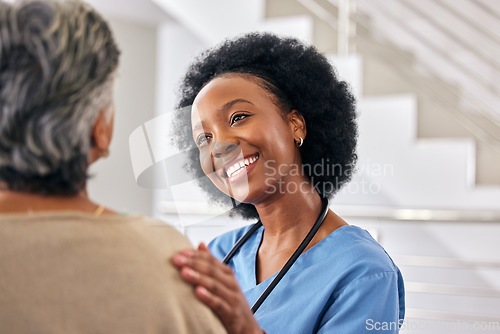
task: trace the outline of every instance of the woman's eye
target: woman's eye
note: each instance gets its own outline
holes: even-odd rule
[[[196,140],[196,143],[198,147],[203,145],[204,144],[209,140],[209,136],[202,134],[204,135],[199,135]]]
[[[231,120],[230,124],[232,125],[237,122],[247,117],[249,115],[245,114],[238,114],[234,115],[231,119]]]

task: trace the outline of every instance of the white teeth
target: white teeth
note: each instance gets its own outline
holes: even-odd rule
[[[258,156],[253,156],[255,157],[248,158],[236,163],[227,169],[226,173],[228,177],[230,177],[244,169],[244,167],[248,166],[255,162],[257,159],[258,161]]]

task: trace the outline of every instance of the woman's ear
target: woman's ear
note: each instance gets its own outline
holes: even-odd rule
[[[302,114],[298,111],[294,109],[288,114],[288,118],[289,122],[294,138],[294,139],[297,143],[300,142],[300,138],[302,138],[302,142],[304,140],[307,134],[306,123],[304,118]]]
[[[92,129],[91,137],[91,141],[92,145],[90,154],[89,159],[90,164],[95,161],[101,157],[106,157],[109,153],[109,148],[111,141],[113,132],[113,112],[106,109],[102,109],[99,114],[96,120]],[[109,115],[110,111],[112,114]]]
[[[92,132],[92,141],[96,147],[101,150],[105,150],[108,149],[111,142],[112,132],[112,120],[109,119],[108,114],[108,109],[102,109],[99,114],[94,124]]]

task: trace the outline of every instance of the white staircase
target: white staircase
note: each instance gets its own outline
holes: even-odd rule
[[[359,171],[353,179],[353,184],[367,183],[375,193],[362,193],[363,201],[350,191],[363,187],[348,186],[337,197],[338,203],[348,203],[369,204],[376,203],[399,207],[431,208],[435,209],[448,208],[496,210],[500,209],[500,187],[475,186],[475,145],[473,140],[461,139],[420,139],[416,138],[417,100],[410,95],[372,97],[360,99],[358,109],[360,114],[358,121],[360,134],[358,143],[359,161]],[[387,203],[380,203],[380,194]]]

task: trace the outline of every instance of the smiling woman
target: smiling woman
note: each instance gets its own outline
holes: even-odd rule
[[[354,99],[346,83],[338,80],[334,70],[322,54],[294,39],[281,38],[268,34],[250,34],[240,38],[228,41],[202,55],[190,68],[183,82],[179,107],[190,112],[182,114],[177,128],[180,147],[188,148],[193,139],[199,149],[192,154],[188,167],[200,178],[201,186],[215,197],[229,196],[240,202],[232,211],[247,218],[260,219],[256,224],[222,235],[209,244],[211,253],[201,244],[198,250],[181,252],[172,259],[184,279],[195,286],[198,297],[214,310],[230,333],[262,333],[262,328],[271,333],[370,333],[366,320],[398,323],[404,316],[404,288],[400,272],[380,245],[365,231],[348,224],[328,208],[328,199],[350,179],[356,160],[355,148],[357,136]]]
[[[264,200],[263,196],[270,180],[265,178],[271,174],[275,164],[285,165],[291,167],[300,163],[300,155],[293,145],[287,145],[296,138],[305,137],[305,126],[302,116],[295,111],[285,115],[271,100],[264,89],[246,76],[228,74],[211,80],[199,93],[194,102],[191,115],[194,124],[199,119],[203,127],[193,127],[193,137],[199,148],[201,169],[218,189],[241,202],[254,203]],[[305,181],[304,175],[296,175],[297,179],[289,182]],[[265,164],[261,157],[265,157],[265,161],[275,163]],[[282,176],[288,175],[288,170],[284,170]],[[297,128],[297,134],[293,134],[293,127]]]

